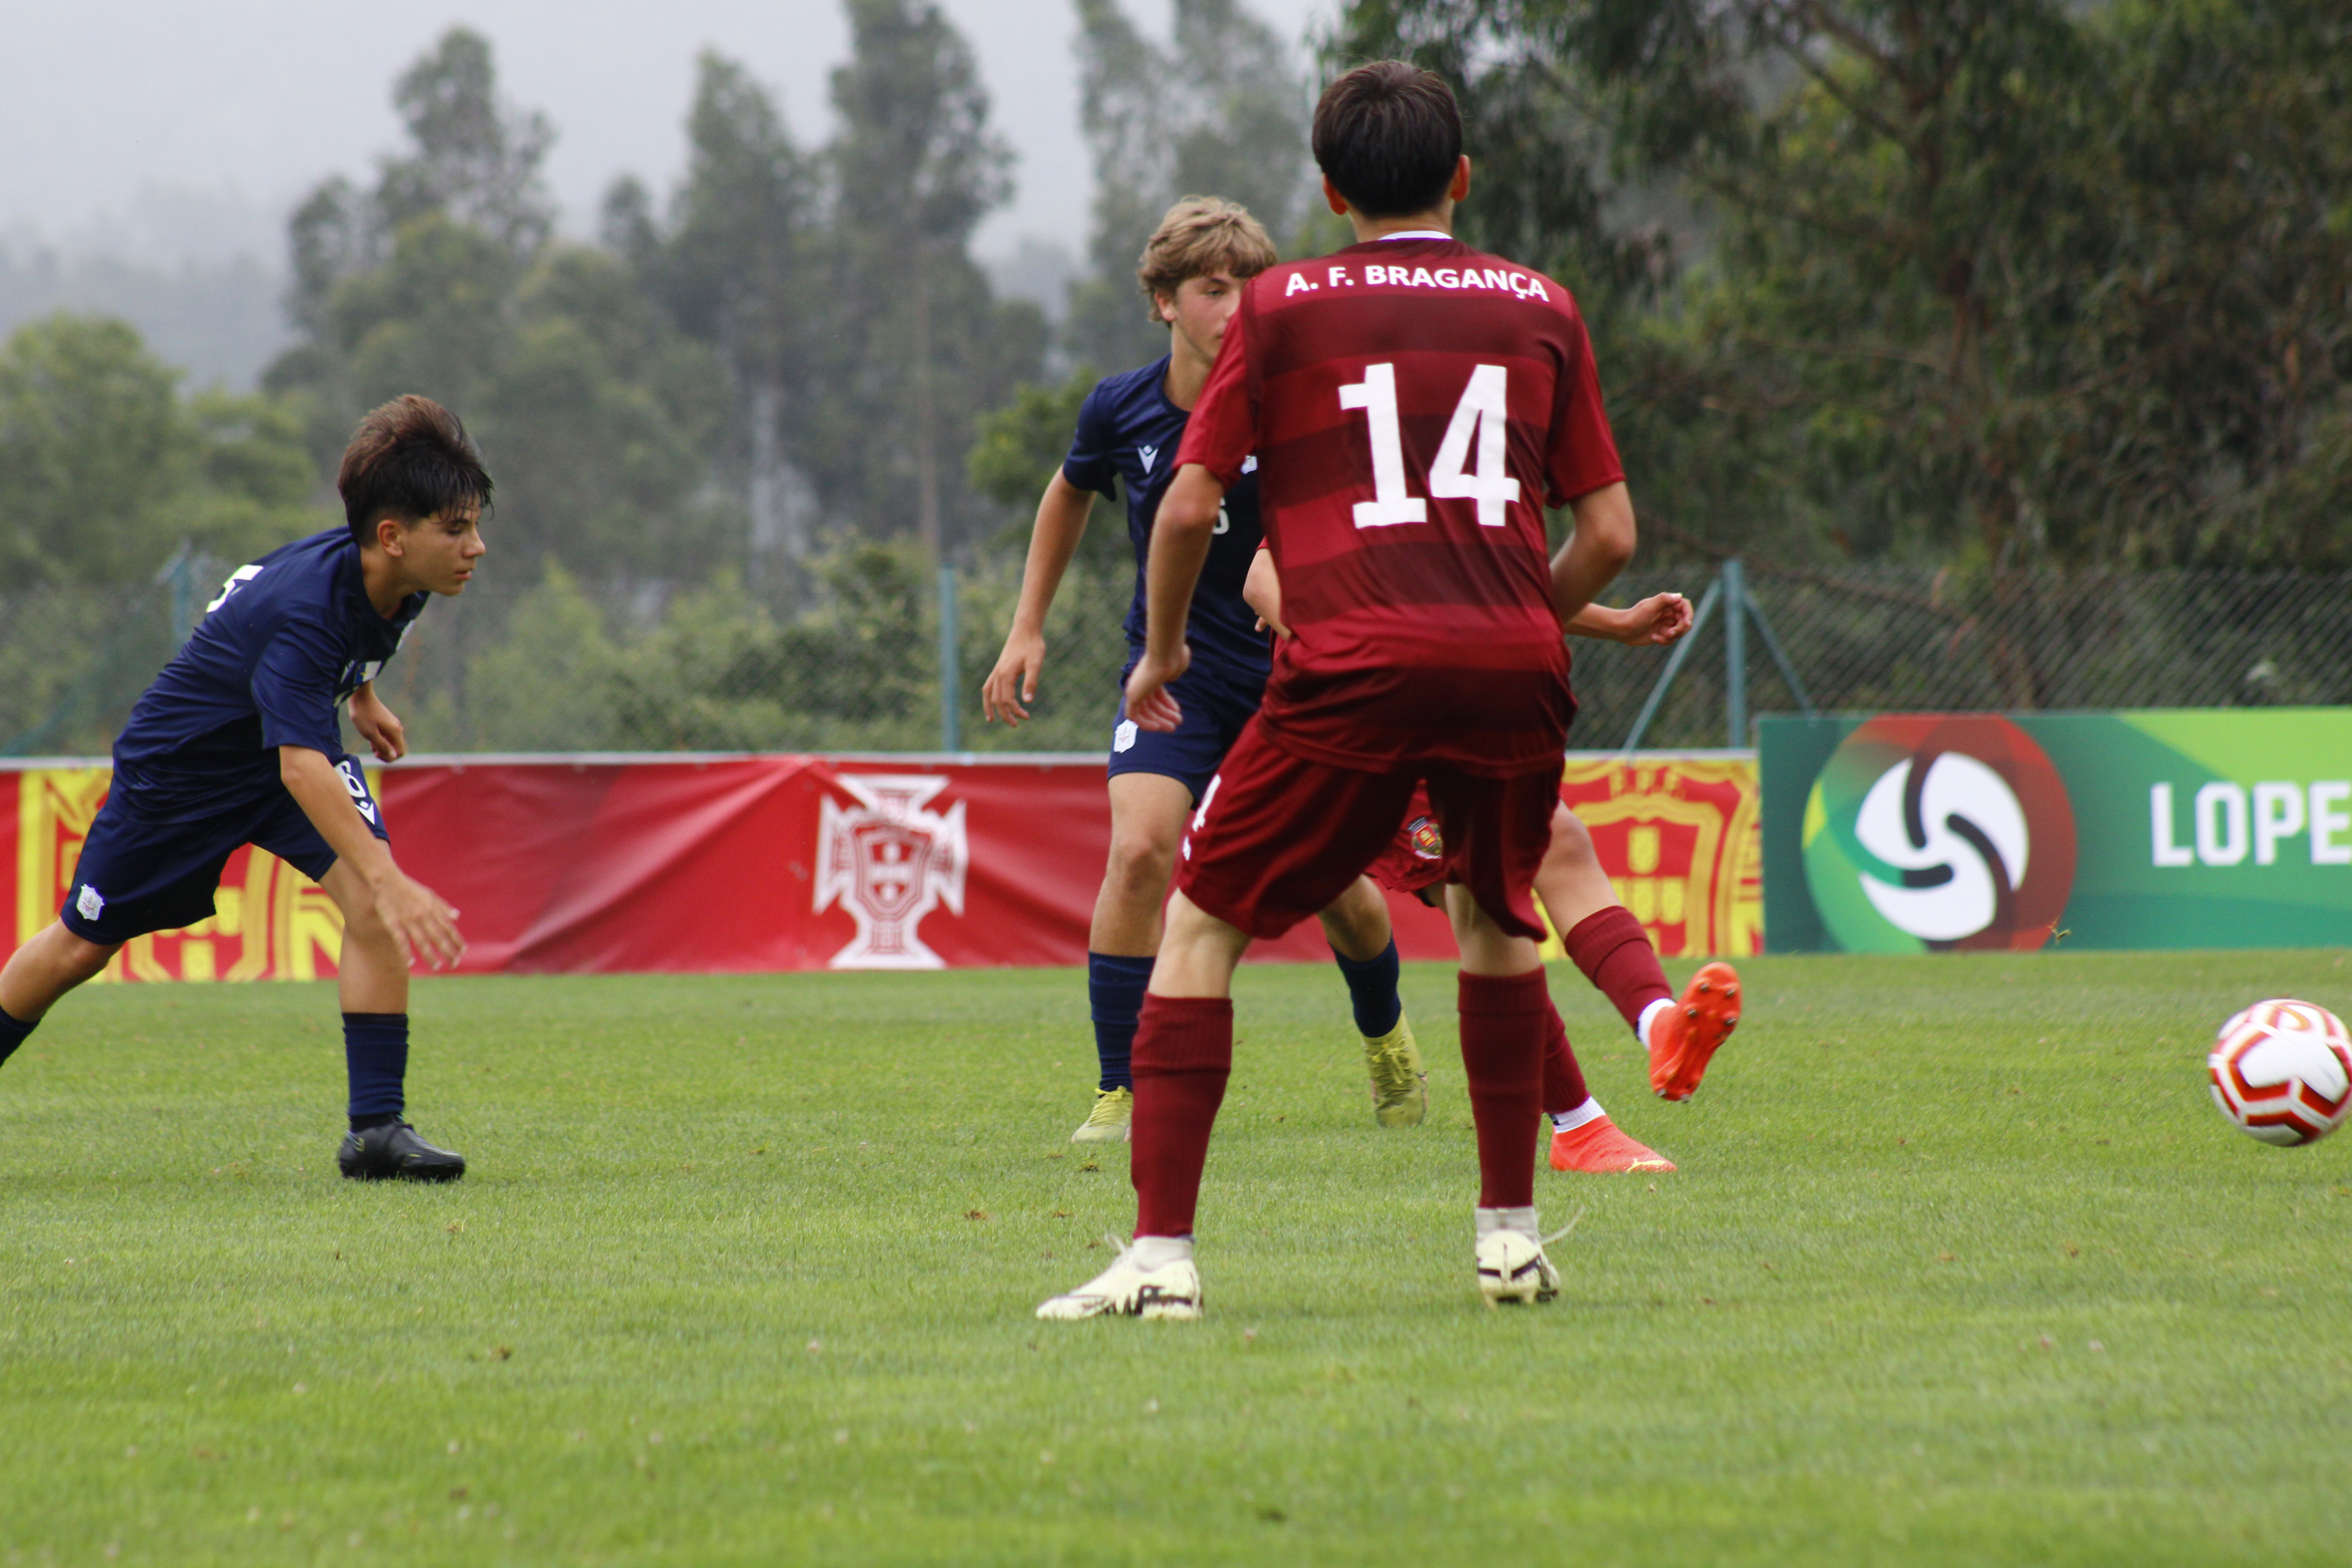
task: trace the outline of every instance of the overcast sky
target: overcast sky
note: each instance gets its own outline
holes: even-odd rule
[[[683,122],[696,52],[709,45],[744,61],[780,96],[795,137],[813,143],[827,132],[826,73],[847,51],[839,0],[470,0],[446,7],[349,4],[347,0],[22,0],[5,6],[6,41],[0,48],[0,229],[62,238],[140,206],[142,191],[236,196],[277,216],[295,195],[331,171],[364,174],[398,135],[388,100],[391,78],[449,26],[463,22],[492,39],[505,92],[517,103],[546,110],[559,132],[548,171],[572,228],[584,228],[608,180],[625,170],[665,188],[684,162]],[[997,255],[1029,236],[1081,247],[1090,175],[1077,132],[1072,0],[946,0],[946,8],[977,51],[992,97],[995,122],[1020,154],[1015,203],[983,229],[978,249]],[[1330,8],[1327,0],[1249,0],[1255,11],[1292,36]],[[1165,36],[1167,0],[1129,0],[1145,27]]]

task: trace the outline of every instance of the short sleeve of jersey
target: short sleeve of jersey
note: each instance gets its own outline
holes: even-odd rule
[[[1061,468],[1064,477],[1072,486],[1117,500],[1117,471],[1113,462],[1102,384],[1097,384],[1082,403],[1071,447]]]
[[[1546,463],[1549,504],[1557,507],[1624,479],[1624,472],[1604,407],[1588,331],[1580,313],[1570,311],[1569,356],[1557,384],[1551,426],[1551,441]]]
[[[1225,489],[1231,489],[1240,478],[1244,462],[1257,448],[1258,398],[1249,362],[1248,341],[1253,314],[1250,293],[1246,292],[1223,339],[1218,356],[1189,419],[1176,461],[1178,467],[1195,463],[1206,468]]]
[[[261,719],[263,747],[273,749],[289,743],[335,755],[342,750],[336,710],[337,684],[346,661],[345,650],[323,626],[299,618],[289,623],[264,650],[252,673],[250,691]]]

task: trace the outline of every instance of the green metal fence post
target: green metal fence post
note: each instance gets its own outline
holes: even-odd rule
[[[1726,599],[1726,682],[1727,746],[1738,750],[1748,743],[1747,661],[1745,634],[1749,608],[1749,597],[1741,560],[1737,555],[1725,561],[1721,575]]]
[[[1747,608],[1753,621],[1755,629],[1804,716],[1813,717],[1815,710],[1809,694],[1788,655],[1777,637],[1760,603],[1750,589],[1747,598]]]
[[[942,563],[939,570],[939,652],[941,751],[953,753],[961,751],[959,699],[961,679],[960,670],[957,573],[953,563]]]

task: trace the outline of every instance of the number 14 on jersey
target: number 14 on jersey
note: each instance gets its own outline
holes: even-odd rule
[[[1483,527],[1505,527],[1507,506],[1520,499],[1521,485],[1507,472],[1507,366],[1483,364],[1475,367],[1423,482],[1427,497],[1475,500],[1477,521]],[[1354,503],[1353,521],[1358,529],[1428,522],[1426,499],[1412,493],[1402,442],[1394,363],[1367,364],[1363,380],[1339,387],[1340,408],[1365,412],[1372,462],[1374,500]]]

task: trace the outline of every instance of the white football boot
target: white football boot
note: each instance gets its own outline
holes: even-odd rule
[[[1122,1247],[1115,1237],[1104,1238],[1118,1250],[1108,1268],[1076,1289],[1049,1299],[1036,1309],[1036,1318],[1047,1321],[1076,1321],[1100,1316],[1129,1316],[1150,1320],[1194,1321],[1201,1317],[1202,1292],[1191,1239],[1147,1237]]]
[[[1562,1278],[1545,1254],[1545,1245],[1568,1234],[1582,1217],[1581,1213],[1569,1226],[1549,1237],[1541,1237],[1535,1209],[1478,1209],[1475,1267],[1482,1299],[1489,1308],[1504,1305],[1531,1305],[1552,1300],[1559,1293]]]

